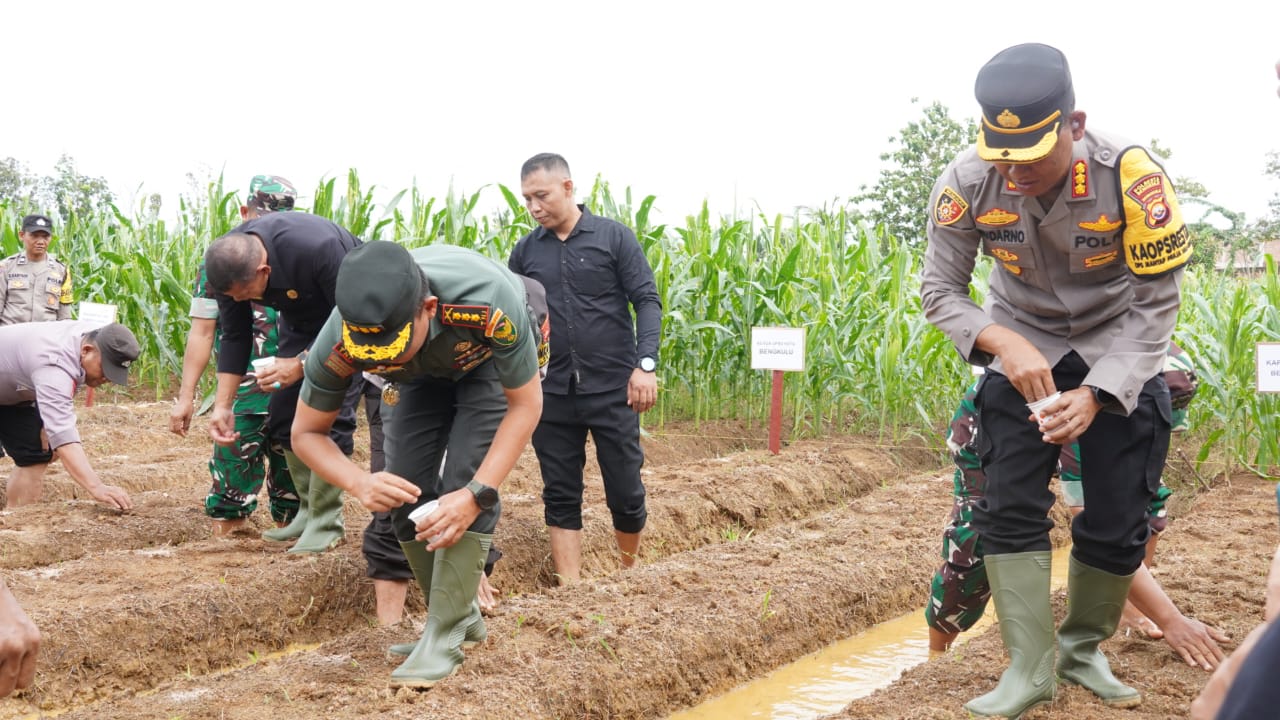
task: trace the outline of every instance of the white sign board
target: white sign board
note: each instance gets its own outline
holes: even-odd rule
[[[769,327],[753,327],[751,334],[751,369],[758,370],[805,371],[805,328]]]
[[[1259,392],[1270,393],[1280,393],[1280,343],[1258,343],[1256,347],[1257,377],[1257,388]]]
[[[79,303],[78,319],[98,322],[103,326],[116,322],[117,312],[117,305],[98,303],[86,301]]]

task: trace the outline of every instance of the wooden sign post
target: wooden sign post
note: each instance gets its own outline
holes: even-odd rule
[[[776,456],[780,451],[781,420],[783,393],[783,372],[803,372],[805,368],[805,328],[753,327],[751,335],[751,369],[772,370],[772,380],[769,429],[769,451]]]

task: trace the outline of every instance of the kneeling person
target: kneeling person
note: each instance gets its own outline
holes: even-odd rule
[[[354,249],[344,260],[337,275],[336,308],[316,340],[307,361],[292,436],[295,452],[307,465],[359,499],[371,511],[390,511],[393,527],[430,609],[424,633],[411,654],[392,674],[392,685],[427,687],[453,673],[463,660],[462,642],[484,640],[486,631],[475,596],[501,508],[497,491],[528,442],[541,414],[542,401],[537,350],[540,337],[528,306],[525,286],[515,274],[476,252],[444,244],[409,251],[393,242],[373,241]],[[386,472],[370,473],[348,460],[327,435],[347,388],[363,370],[382,376],[390,384],[383,397],[395,409],[384,422]],[[416,527],[407,517],[416,506],[438,499],[440,507]]]

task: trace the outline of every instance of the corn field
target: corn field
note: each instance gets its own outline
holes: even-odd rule
[[[664,305],[659,405],[645,423],[735,418],[762,423],[769,415],[770,372],[750,370],[750,330],[757,326],[806,327],[807,370],[785,375],[785,416],[794,437],[834,431],[870,434],[885,443],[942,447],[942,432],[971,373],[944,337],[924,320],[918,297],[921,257],[866,226],[843,208],[803,210],[789,216],[713,217],[705,205],[673,227],[653,223],[654,196],[634,202],[629,189],[617,196],[599,179],[582,200],[594,212],[633,227],[653,267]],[[173,226],[139,209],[132,217],[122,211],[59,220],[50,252],[71,266],[78,300],[115,304],[121,321],[135,331],[144,350],[135,367],[136,386],[127,390],[100,388],[102,399],[162,399],[176,387],[187,330],[191,288],[205,246],[239,223],[240,192],[227,190],[219,178],[198,198],[182,198]],[[1280,398],[1255,392],[1254,344],[1280,341],[1280,287],[1273,262],[1259,278],[1188,274],[1176,338],[1195,358],[1202,382],[1192,410],[1202,464],[1212,455],[1261,474],[1275,474],[1280,466]],[[501,185],[466,195],[450,191],[441,199],[424,196],[415,186],[378,205],[353,170],[341,189],[333,179],[322,182],[313,194],[311,211],[339,223],[366,240],[394,240],[411,247],[436,242],[467,246],[504,263],[513,244],[534,226],[518,194]],[[0,236],[6,256],[21,249],[17,233],[22,215],[39,209],[0,203]],[[502,209],[487,215],[476,211],[482,192],[500,192]],[[986,282],[979,276],[973,291],[980,298]]]

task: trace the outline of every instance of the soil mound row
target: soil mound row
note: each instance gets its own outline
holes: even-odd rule
[[[1237,643],[1261,620],[1267,568],[1276,546],[1275,483],[1241,475],[1185,503],[1186,513],[1174,521],[1160,542],[1154,573],[1178,608],[1186,615],[1223,630]],[[1144,699],[1138,708],[1108,709],[1086,689],[1060,684],[1055,702],[1025,715],[1026,720],[1069,718],[1076,720],[1163,720],[1186,717],[1191,703],[1210,676],[1207,672],[1186,665],[1165,642],[1122,631],[1101,646],[1118,678],[1141,691]],[[928,663],[908,671],[890,687],[855,702],[830,719],[897,718],[903,720],[968,720],[962,704],[994,687],[1007,663],[998,631],[994,628]],[[1065,614],[1065,590],[1055,596],[1055,610],[1059,623]]]
[[[782,523],[763,525],[748,537],[711,543],[593,582],[508,598],[499,617],[489,620],[490,641],[472,650],[459,673],[427,692],[387,689],[385,680],[396,663],[384,657],[386,643],[404,639],[410,628],[355,628],[317,648],[261,661],[250,667],[214,676],[175,679],[145,697],[118,697],[68,713],[63,717],[274,718],[426,717],[431,718],[656,717],[687,706],[880,621],[922,606],[926,589],[919,572],[935,563],[937,529],[948,503],[949,478],[926,475],[891,481],[882,469],[873,490],[861,497],[841,498],[828,465],[815,459],[794,463],[827,487],[835,507]],[[737,457],[722,478],[704,483],[731,493],[730,476],[749,487],[741,473],[763,457]],[[786,515],[787,509],[738,502],[739,517]]]
[[[74,707],[126,693],[144,691],[161,682],[185,676],[199,676],[252,661],[291,644],[315,643],[349,636],[355,627],[371,634],[372,596],[359,552],[359,532],[368,516],[360,507],[348,504],[348,542],[339,550],[317,558],[295,558],[257,539],[232,543],[190,540],[206,526],[203,516],[192,502],[200,493],[144,493],[134,515],[105,517],[90,503],[43,504],[43,524],[2,533],[6,555],[26,551],[25,571],[10,574],[12,587],[46,637],[35,687],[22,699],[0,702],[0,718]],[[651,520],[646,532],[644,562],[660,561],[690,550],[716,561],[731,539],[750,537],[785,520],[841,506],[899,475],[891,455],[802,442],[777,457],[758,452],[648,471]],[[494,581],[509,595],[501,622],[523,617],[512,630],[528,627],[527,635],[553,634],[561,620],[543,620],[541,591],[550,583],[539,497],[528,492],[504,493],[505,513],[497,536],[506,556]],[[588,576],[606,576],[615,565],[607,511],[588,516],[583,566]],[[645,588],[670,588],[645,569],[602,584],[624,595]],[[578,636],[604,650],[610,640],[590,636],[604,624],[578,614],[563,637],[573,648]],[[724,586],[725,567],[696,568],[687,571]],[[60,550],[69,560],[48,566],[36,558],[68,546],[81,548]],[[790,655],[813,641],[790,640],[774,642]],[[788,623],[776,623],[779,638],[792,636]],[[389,668],[370,679],[381,690]],[[595,593],[587,586],[548,593]],[[694,695],[705,691],[705,681],[690,684]],[[87,542],[80,529],[99,534],[96,541]],[[410,610],[422,609],[415,591]],[[367,645],[380,658],[380,641]],[[945,501],[945,489],[930,492]],[[701,631],[686,634],[700,643]],[[751,601],[768,605],[763,594]],[[33,519],[32,507],[19,512]],[[934,509],[931,535],[939,516]]]

